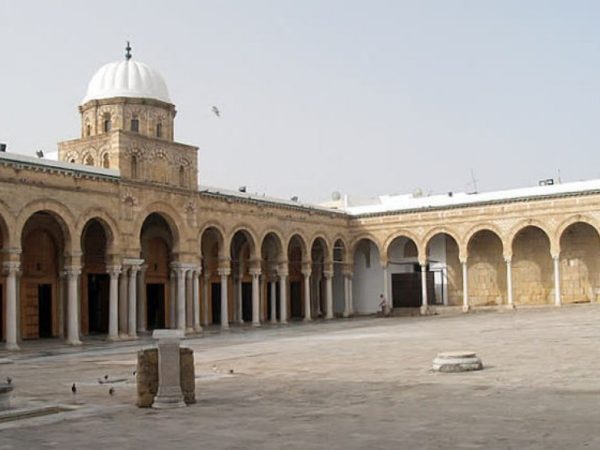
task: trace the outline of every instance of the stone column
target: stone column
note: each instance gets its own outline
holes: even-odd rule
[[[185,289],[185,284],[186,270],[182,268],[176,268],[177,280],[177,329],[185,333],[186,328]]]
[[[468,289],[468,267],[466,259],[465,261],[461,261],[462,268],[463,290],[463,307],[462,305],[463,312],[468,312],[470,308],[469,302]]]
[[[209,326],[208,311],[208,305],[209,291],[211,276],[209,273],[204,273],[204,279],[202,297],[202,326]]]
[[[185,306],[186,304],[185,315],[186,333],[193,333],[193,315],[194,317],[193,308],[193,270],[186,270],[186,283]]]
[[[311,285],[310,281],[311,275],[311,269],[307,269],[302,272],[304,279],[304,321],[312,321],[311,308]]]
[[[271,294],[270,297],[271,314],[270,321],[272,324],[277,323],[277,317],[276,296],[276,282],[271,280],[270,285]]]
[[[334,318],[333,311],[333,270],[327,270],[323,272],[326,282],[326,319],[329,320]]]
[[[557,256],[553,256],[554,276],[554,300],[555,306],[561,306],[562,303],[561,298],[560,272],[560,258],[557,254]]]
[[[119,280],[118,320],[119,335],[127,336],[128,325],[127,318],[128,296],[128,278],[125,270],[123,270],[120,275]]]
[[[193,272],[193,328],[196,333],[202,332],[202,327],[200,323],[200,285],[199,281],[201,274],[201,268],[199,268]]]
[[[179,341],[184,335],[181,330],[154,330],[153,337],[158,340],[158,380],[159,382],[158,391],[153,403],[152,407],[162,409],[181,407],[185,407],[184,398],[181,390],[180,369],[180,348]]]
[[[242,278],[242,274],[240,273],[236,281],[237,303],[238,317],[238,321],[239,325],[244,323],[243,316],[243,299]]]
[[[137,323],[138,331],[143,332],[147,331],[147,306],[146,283],[145,278],[146,274],[147,266],[143,264],[140,269],[138,276],[138,286],[137,291],[138,295],[137,308]]]
[[[252,326],[256,327],[260,326],[260,309],[259,311],[260,303],[260,299],[259,278],[261,273],[260,269],[251,269],[250,273],[252,277]]]
[[[137,274],[139,270],[139,266],[135,265],[132,265],[129,270],[129,274],[128,305],[128,331],[129,337],[133,338],[137,338],[137,331],[136,327],[137,323]]]
[[[429,310],[428,298],[427,283],[427,264],[425,263],[420,264],[421,272],[421,280],[422,300],[422,304],[420,310],[422,315],[428,314]]]
[[[169,312],[168,310],[170,327],[172,330],[177,328],[176,318],[177,296],[177,274],[175,270],[170,270],[170,291]]]
[[[315,295],[314,296],[316,317],[321,317],[322,313],[321,306],[321,280],[322,278],[321,273],[318,272],[311,277],[314,279],[314,291]]]
[[[280,324],[287,324],[288,313],[287,312],[287,297],[288,271],[287,264],[282,264],[278,271],[279,276],[280,290]]]
[[[113,341],[118,339],[119,335],[119,306],[118,302],[119,292],[119,275],[121,272],[121,266],[113,266],[109,268],[110,281],[109,298],[109,327],[107,339]]]
[[[344,308],[343,317],[348,318],[351,314],[351,308],[350,304],[351,300],[351,296],[350,292],[352,288],[351,276],[351,272],[344,272]]]
[[[16,281],[20,266],[20,262],[4,262],[4,268],[6,272],[6,313],[5,324],[6,342],[5,349],[11,351],[15,351],[19,350],[17,339],[17,285]]]
[[[507,285],[507,307],[510,308],[514,308],[513,294],[512,279],[512,265],[511,258],[505,258],[506,263]]]
[[[218,272],[220,276],[221,280],[221,330],[229,330],[228,300],[228,278],[231,272],[229,268],[219,268]]]
[[[353,301],[353,280],[352,276],[350,276],[349,281],[349,312],[350,316],[353,316],[354,314]]]
[[[388,283],[389,277],[389,271],[387,262],[383,263],[382,262],[383,274],[383,287],[382,291],[383,291],[384,298],[389,305],[390,309],[393,303],[392,300],[389,295]]]
[[[78,282],[81,271],[80,267],[72,266],[65,271],[68,278],[68,324],[67,343],[71,345],[82,345],[79,336],[79,305],[78,298],[79,284]]]

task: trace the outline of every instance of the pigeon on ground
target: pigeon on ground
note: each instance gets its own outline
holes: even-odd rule
[[[110,396],[114,395],[115,390],[113,389],[115,388],[111,387],[110,388],[108,391],[108,392]]]
[[[109,376],[107,375],[109,374],[105,374],[104,376],[104,380],[107,380]]]
[[[232,370],[231,368],[229,371],[230,374],[233,374],[234,372],[233,368]]]
[[[12,378],[9,376],[7,376],[6,379],[7,384],[11,384],[12,382]]]
[[[71,389],[72,394],[76,394],[77,392],[76,384],[74,383],[73,382]]]

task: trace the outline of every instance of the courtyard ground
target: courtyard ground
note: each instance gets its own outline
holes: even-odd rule
[[[600,351],[600,305],[562,307],[423,317],[365,318],[257,329],[239,328],[227,333],[211,333],[184,342],[195,351],[197,405],[175,410],[136,409],[134,375],[136,349],[151,345],[150,339],[112,344],[89,341],[82,348],[72,349],[53,342],[26,343],[19,354],[0,353],[15,362],[0,366],[0,377],[11,376],[21,404],[32,402],[77,405],[76,411],[38,418],[0,424],[0,449],[27,448],[174,448],[288,449],[339,448],[474,449],[478,448],[551,449],[600,448]],[[484,371],[454,374],[432,373],[431,361],[439,351],[473,350],[484,360]],[[110,379],[128,379],[115,385],[115,395],[109,396],[107,386],[97,383],[106,373]],[[77,383],[79,393],[71,395],[71,383]]]

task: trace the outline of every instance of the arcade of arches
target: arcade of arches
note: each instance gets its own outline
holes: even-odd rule
[[[16,350],[21,340],[60,337],[72,344],[80,343],[81,336],[99,335],[111,339],[128,339],[157,328],[177,328],[189,334],[202,332],[203,327],[216,326],[226,330],[231,324],[284,324],[291,320],[330,319],[377,312],[382,294],[394,308],[419,308],[424,313],[443,306],[468,308],[488,306],[554,305],[600,300],[600,234],[591,221],[570,219],[553,229],[530,221],[504,232],[491,225],[474,226],[462,234],[451,229],[416,234],[412,231],[363,234],[329,235],[316,233],[310,239],[301,232],[265,229],[262,233],[249,226],[214,223],[197,228],[196,240],[179,221],[160,211],[149,212],[142,220],[135,240],[119,233],[116,221],[105,214],[88,218],[81,227],[55,209],[29,211],[27,217],[0,217],[0,255],[4,269],[0,278],[1,332],[7,348]]]

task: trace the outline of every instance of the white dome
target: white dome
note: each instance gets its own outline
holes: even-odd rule
[[[99,69],[92,78],[88,86],[87,93],[82,102],[84,104],[89,101],[117,97],[124,97],[147,98],[159,100],[164,102],[171,103],[168,93],[167,87],[163,78],[158,72],[141,62],[129,59],[106,64]]]

